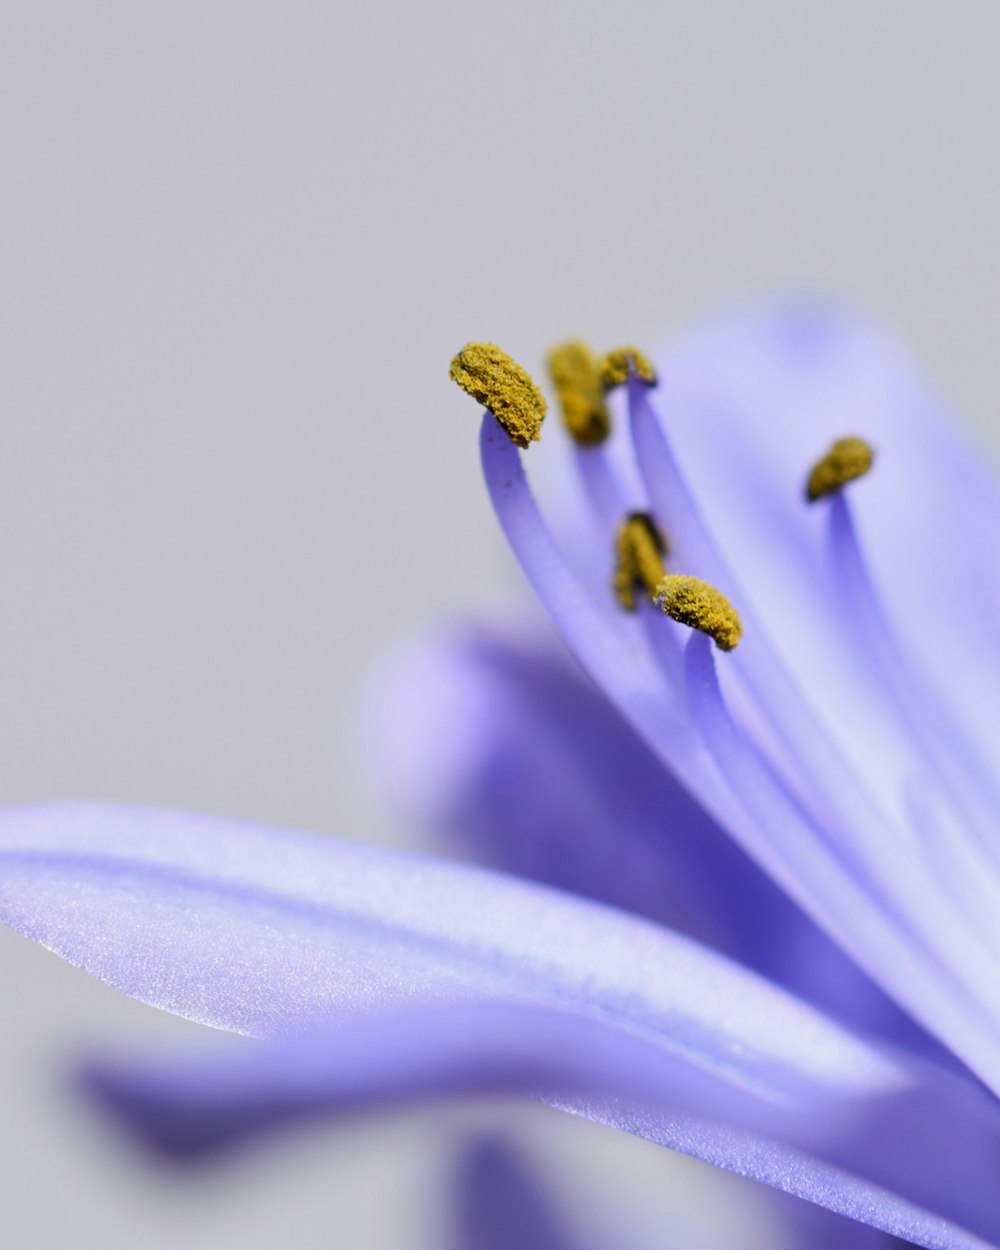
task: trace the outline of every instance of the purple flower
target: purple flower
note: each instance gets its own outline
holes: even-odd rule
[[[648,385],[633,373],[611,443],[575,448],[588,509],[570,527],[571,565],[529,493],[520,453],[488,412],[481,437],[486,480],[513,550],[587,679],[556,657],[482,629],[451,649],[448,662],[483,680],[452,685],[466,700],[449,733],[399,732],[397,766],[420,781],[423,805],[461,822],[482,857],[536,878],[535,883],[477,868],[178,814],[110,808],[32,808],[0,816],[0,915],[16,928],[133,996],[209,1024],[273,1041],[224,1056],[91,1069],[89,1087],[165,1151],[190,1155],[302,1117],[473,1091],[522,1093],[700,1157],[928,1247],[1000,1246],[1000,1012],[996,996],[997,765],[991,718],[1000,697],[997,490],[946,426],[899,354],[871,329],[817,308],[759,308],[698,332],[660,362],[659,420]],[[860,433],[877,448],[871,477],[807,506],[802,483],[832,440]],[[622,547],[624,611],[608,588],[610,549],[624,515],[637,511],[665,538],[667,587],[641,573],[643,552]],[[740,612],[743,640],[716,661],[708,635],[665,618],[660,603],[732,644],[736,629],[717,593]],[[426,670],[417,663],[395,691],[399,718],[412,728]],[[493,406],[519,401],[508,377]]]

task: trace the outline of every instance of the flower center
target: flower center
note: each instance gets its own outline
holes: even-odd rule
[[[824,502],[836,593],[830,601],[851,662],[867,666],[865,690],[878,704],[905,764],[912,757],[913,786],[904,775],[902,795],[878,784],[845,748],[843,731],[809,695],[824,695],[798,679],[750,597],[739,596],[747,620],[744,646],[718,670],[711,643],[729,651],[740,638],[741,624],[725,595],[738,595],[739,580],[703,516],[652,400],[655,372],[635,349],[618,349],[596,366],[602,389],[626,387],[626,441],[574,439],[573,457],[599,532],[616,537],[615,603],[589,586],[558,544],[529,485],[520,448],[539,436],[543,401],[528,375],[493,345],[469,345],[452,364],[452,377],[486,407],[480,441],[484,476],[496,513],[515,556],[570,650],[675,777],[845,950],[920,1021],[935,1032],[981,1075],[1000,1088],[996,1041],[1000,1011],[990,990],[1000,976],[1000,950],[993,937],[1000,898],[995,820],[1000,798],[995,777],[959,734],[894,637],[863,559],[844,485],[869,471],[873,450],[859,438],[839,439],[809,473],[806,496]],[[551,362],[561,403],[585,414],[595,409],[592,356],[580,345]],[[663,530],[669,535],[671,559],[700,578],[666,572]]]
[[[723,651],[733,650],[742,635],[742,624],[727,598],[716,587],[697,577],[668,573],[663,563],[665,544],[648,514],[631,513],[617,533],[618,563],[614,578],[615,593],[622,607],[634,611],[636,584],[645,589],[653,603],[676,622],[709,635]],[[600,454],[600,445],[611,427],[603,393],[624,384],[644,390],[656,385],[656,373],[647,357],[632,346],[609,351],[598,364],[585,344],[573,341],[558,347],[550,354],[549,362],[566,425],[579,447]],[[547,406],[542,393],[526,371],[498,346],[491,343],[468,343],[451,361],[450,376],[458,385],[491,412],[515,445],[525,449],[540,433]],[[604,507],[618,492],[608,478]]]

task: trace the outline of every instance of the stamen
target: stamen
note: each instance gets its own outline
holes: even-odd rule
[[[654,591],[654,600],[668,616],[682,624],[707,634],[721,650],[730,651],[736,647],[742,634],[742,626],[738,615],[726,597],[710,584],[695,577],[672,574],[664,577]]]
[[[614,530],[623,514],[627,513],[630,503],[634,506],[634,493],[628,490],[619,473],[607,454],[607,449],[604,445],[588,447],[575,442],[574,447],[574,458],[586,496],[594,512],[595,518],[602,534]]]
[[[962,900],[962,906],[974,912],[980,930],[987,938],[995,932],[997,915],[1000,908],[1000,883],[994,866],[983,859],[981,847],[967,837],[963,823],[948,806],[926,769],[919,768],[904,781],[903,795],[920,850],[942,888],[954,898]]]
[[[652,598],[667,575],[663,560],[666,550],[666,543],[648,514],[636,512],[629,515],[619,528],[617,539],[618,561],[614,577],[614,591],[619,602],[626,611],[634,611],[636,607],[635,590],[637,585],[643,587]]]
[[[943,906],[940,893],[911,873],[877,876],[885,896],[866,888],[862,875],[832,852],[819,829],[795,803],[732,719],[721,692],[707,640],[693,633],[685,649],[685,671],[689,705],[702,739],[732,792],[755,819],[750,840],[741,843],[824,930],[863,968],[889,982],[887,988],[918,1020],[937,1031],[976,1063],[986,1061],[996,1073],[995,1022],[967,977],[955,972],[977,961],[963,928]],[[940,941],[929,949],[909,942],[914,909],[921,909]],[[973,1030],[963,1032],[969,1020],[976,1020]],[[875,958],[878,951],[891,959]]]
[[[888,843],[898,832],[868,787],[860,783],[857,775],[771,644],[766,628],[757,618],[750,620],[745,646],[741,650],[739,670],[751,695],[770,722],[799,774],[811,779],[815,809],[824,813],[826,827],[848,857],[856,857],[854,830],[867,829],[870,844],[882,844],[870,834],[873,829],[883,830]],[[694,569],[718,588],[739,586],[709,531],[671,449],[662,424],[650,400],[648,388],[639,382],[628,385],[628,402],[633,443],[652,509],[670,533],[671,542],[686,568]]]
[[[481,448],[484,475],[497,516],[519,563],[568,646],[625,717],[685,786],[706,797],[702,800],[715,818],[730,828],[740,828],[746,817],[722,785],[714,784],[707,758],[692,733],[687,711],[679,701],[667,698],[659,672],[633,640],[621,615],[602,602],[595,602],[573,572],[554,539],[531,492],[519,453],[490,417],[482,421]]]
[[[654,369],[648,358],[635,347],[629,346],[610,351],[604,355],[599,365],[601,381],[605,391],[609,391],[635,378],[650,387],[657,386],[657,377]]]
[[[980,846],[996,865],[1000,858],[994,834],[996,805],[1000,799],[994,778],[981,757],[977,744],[967,739],[934,692],[920,680],[919,672],[894,634],[880,602],[862,550],[849,500],[840,492],[833,498],[828,514],[828,534],[843,621],[859,653],[869,655],[873,679],[882,683],[908,736],[912,738],[925,763],[924,777],[938,776],[951,802],[961,811],[966,825],[976,833]]]
[[[547,407],[544,397],[528,373],[498,346],[491,343],[469,343],[452,359],[449,375],[462,389],[490,411],[516,445],[526,449],[530,441],[539,439],[541,426]]]
[[[827,453],[812,467],[806,487],[806,497],[809,502],[815,502],[825,496],[836,493],[849,482],[865,475],[871,468],[874,458],[874,451],[870,444],[861,438],[851,436],[834,441]]]
[[[566,427],[577,444],[588,446],[598,445],[608,437],[611,429],[611,421],[605,398],[605,393],[596,358],[585,343],[575,340],[558,345],[551,350],[548,357],[548,367],[557,395]]]

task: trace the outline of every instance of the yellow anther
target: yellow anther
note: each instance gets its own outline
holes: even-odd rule
[[[840,489],[849,482],[866,474],[872,466],[874,455],[872,446],[860,437],[847,437],[834,442],[827,453],[815,464],[810,473],[806,487],[806,496],[809,502],[813,502]]]
[[[547,409],[545,398],[527,372],[500,348],[492,343],[469,343],[452,360],[449,372],[451,378],[467,393],[493,413],[514,443],[523,448],[528,447],[529,441],[539,439],[541,425]]]
[[[613,350],[605,354],[599,366],[602,385],[606,392],[626,383],[630,377],[636,377],[650,386],[655,386],[657,382],[656,373],[648,358],[636,348],[630,346]]]
[[[652,598],[660,583],[667,577],[663,562],[667,544],[646,513],[633,513],[628,516],[619,529],[617,537],[617,550],[618,560],[614,577],[614,588],[617,599],[625,610],[634,611],[636,606],[635,591],[637,586],[643,587]]]
[[[655,602],[674,620],[705,633],[712,638],[721,650],[730,651],[738,644],[742,633],[742,627],[738,614],[723,594],[714,587],[698,578],[681,575],[668,575],[661,580],[654,593]]]
[[[576,442],[583,445],[597,445],[604,441],[610,433],[611,423],[597,361],[586,343],[574,340],[558,345],[550,351],[548,358],[549,372],[556,391],[565,425]]]

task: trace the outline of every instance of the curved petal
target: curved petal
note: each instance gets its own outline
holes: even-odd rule
[[[87,1074],[88,1087],[149,1142],[178,1158],[225,1146],[283,1124],[431,1097],[523,1093],[766,1183],[925,1246],[955,1249],[995,1243],[1000,1235],[994,1176],[1000,1120],[994,1103],[951,1077],[910,1067],[843,1034],[844,1054],[831,1055],[821,1022],[799,1034],[799,1067],[793,1074],[772,1056],[732,1054],[723,1066],[712,1042],[675,1049],[666,1039],[593,1017],[537,1005],[494,1003],[438,1004],[358,1021],[336,1033],[161,1067],[97,1067]]]
[[[205,818],[131,809],[29,808],[0,816],[0,914],[9,924],[135,997],[221,1027],[273,1037],[324,1024],[324,1032],[154,1079],[126,1073],[92,1078],[124,1107],[153,1106],[152,1123],[182,1147],[203,1135],[232,1137],[276,1118],[434,1092],[520,1088],[545,1094],[568,1108],[693,1154],[936,1247],[973,1245],[963,1229],[1000,1244],[1000,1213],[994,1200],[994,1162],[1000,1151],[1000,1114],[995,1100],[929,1064],[904,1060],[863,1041],[768,983],[674,933],[593,903],[476,869]],[[331,1037],[329,1020],[363,1016]]]
[[[733,994],[741,983],[723,960],[701,966],[712,956],[674,933],[578,898],[465,866],[344,843],[336,839],[261,829],[219,819],[164,811],[80,805],[31,808],[0,813],[0,919],[136,998],[206,1023],[256,1036],[276,1037],[361,1010],[398,1005],[416,997],[510,992],[548,1002],[594,1005],[603,1013],[633,1015],[637,1024],[662,1018],[676,1028],[690,1009],[675,1000],[694,958],[699,976],[733,975]]]
[[[379,781],[392,792],[397,809],[422,824],[450,853],[623,908],[673,927],[750,966],[841,1019],[925,1051],[942,1052],[791,901],[683,789],[591,681],[541,628],[520,638],[491,625],[468,622],[407,646],[381,676],[370,719]]]

